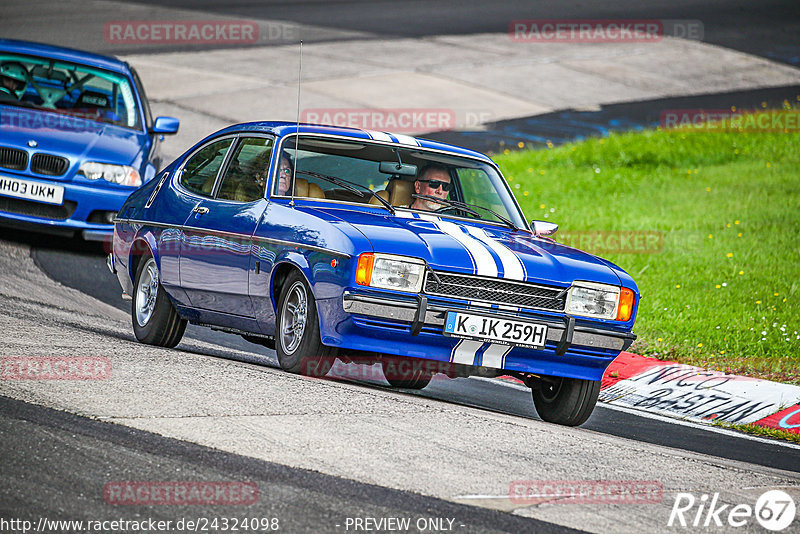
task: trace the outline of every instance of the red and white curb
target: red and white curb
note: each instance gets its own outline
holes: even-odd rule
[[[601,388],[600,401],[611,404],[700,423],[723,422],[739,424],[753,424],[800,434],[800,386],[780,383],[708,370],[675,362],[663,361],[630,353],[623,352],[611,364],[604,375]]]
[[[753,424],[800,434],[800,386],[779,383],[753,378],[733,375],[669,361],[663,361],[626,352],[622,352],[607,369],[603,377],[599,401],[630,413],[644,413],[660,418],[678,419],[687,424],[702,424],[709,425],[716,421],[739,424]],[[500,378],[506,381],[521,384],[520,380],[508,376]]]

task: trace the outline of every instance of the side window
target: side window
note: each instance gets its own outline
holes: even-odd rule
[[[251,138],[242,138],[236,147],[232,157],[223,176],[217,196],[218,199],[242,202],[251,202],[265,197],[265,187],[268,174],[270,159],[274,142],[272,138],[253,137]]]
[[[204,147],[192,156],[184,166],[180,179],[181,186],[196,194],[210,197],[217,174],[224,160],[226,153],[234,138],[226,138],[212,143]]]

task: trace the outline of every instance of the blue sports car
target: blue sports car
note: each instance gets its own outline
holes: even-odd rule
[[[556,224],[539,221],[527,222],[496,164],[484,154],[414,137],[365,130],[275,122],[233,125],[204,139],[129,197],[116,218],[109,267],[132,300],[132,327],[139,341],[172,348],[181,340],[187,321],[238,334],[275,349],[281,367],[289,372],[323,376],[337,357],[345,362],[381,362],[387,381],[395,387],[423,389],[437,372],[453,377],[514,375],[531,387],[534,404],[543,420],[568,425],[583,424],[595,407],[603,372],[620,351],[631,345],[639,292],[631,277],[608,261],[555,242]]]
[[[21,41],[0,40],[0,224],[69,235],[79,232],[84,239],[99,240],[112,237],[114,217],[131,192],[154,177],[162,163],[158,148],[163,135],[177,133],[179,120],[169,117],[152,118],[143,87],[134,69],[126,63],[114,58],[58,47]]]

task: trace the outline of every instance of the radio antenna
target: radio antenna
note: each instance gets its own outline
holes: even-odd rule
[[[290,201],[290,206],[294,206],[294,201],[296,182],[296,178],[297,166],[299,161],[298,156],[300,112],[300,96],[301,86],[302,64],[302,40],[300,40],[299,55],[298,83],[297,90],[297,114],[296,127],[295,150],[295,159],[293,167],[292,185],[292,189]]]

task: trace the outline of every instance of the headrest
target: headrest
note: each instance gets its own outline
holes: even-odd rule
[[[400,179],[395,179],[390,182],[387,187],[387,190],[390,194],[390,203],[394,206],[399,206],[406,207],[412,204],[413,200],[412,196],[411,196],[414,191],[414,182]]]
[[[382,198],[387,201],[389,201],[390,197],[389,192],[385,190],[381,190],[376,193],[376,195],[381,197]],[[380,201],[376,198],[374,196],[370,196],[369,204],[378,205],[382,205]]]

